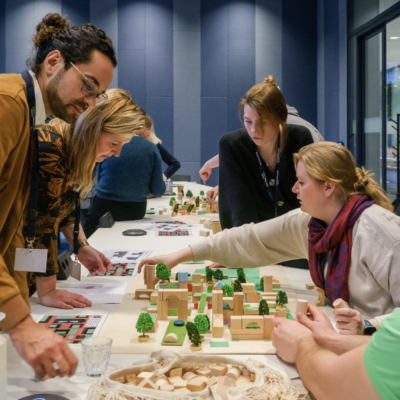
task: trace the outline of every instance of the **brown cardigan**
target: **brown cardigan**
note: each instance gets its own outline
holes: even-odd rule
[[[30,186],[32,160],[28,102],[25,82],[20,75],[12,74],[0,74],[0,312],[6,313],[6,318],[1,322],[0,327],[5,332],[9,331],[30,314],[30,310],[26,272],[14,272],[15,249],[26,247],[22,230],[23,226],[22,216],[27,203]]]

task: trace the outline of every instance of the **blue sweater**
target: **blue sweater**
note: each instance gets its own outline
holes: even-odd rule
[[[103,199],[124,202],[146,202],[149,195],[160,196],[164,194],[166,188],[163,178],[161,161],[161,157],[156,145],[142,137],[134,136],[130,142],[123,146],[119,157],[109,157],[97,166],[97,177],[98,181],[97,192],[97,196]]]

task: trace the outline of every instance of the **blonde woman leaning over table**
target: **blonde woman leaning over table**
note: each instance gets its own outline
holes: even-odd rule
[[[307,145],[294,155],[297,180],[292,189],[300,202],[300,208],[277,218],[257,224],[248,224],[241,227],[225,230],[175,253],[150,258],[140,263],[139,272],[147,262],[157,263],[162,262],[171,268],[184,261],[211,260],[232,268],[247,266],[251,268],[274,264],[296,258],[308,258],[313,282],[324,290],[330,303],[340,297],[349,303],[350,307],[360,312],[364,318],[371,318],[392,312],[400,303],[400,218],[393,213],[393,207],[384,192],[364,169],[357,168],[350,152],[343,146],[328,141]]]
[[[45,306],[69,309],[76,307],[83,308],[92,304],[85,297],[63,290],[56,290],[56,275],[58,271],[57,255],[58,251],[57,236],[60,230],[73,248],[73,235],[76,212],[76,197],[79,192],[82,199],[92,186],[92,173],[96,164],[112,156],[118,157],[124,144],[128,143],[136,133],[143,130],[145,113],[133,101],[127,92],[119,89],[111,89],[106,92],[108,99],[95,107],[87,110],[79,117],[75,125],[70,125],[58,119],[51,120],[50,125],[45,125],[37,130],[39,142],[39,189],[34,248],[41,249],[48,249],[47,262],[47,269],[45,273],[29,273],[28,280],[31,295],[37,290],[40,301]],[[78,259],[92,274],[106,271],[111,265],[110,261],[100,252],[93,248],[88,242],[80,225]]]

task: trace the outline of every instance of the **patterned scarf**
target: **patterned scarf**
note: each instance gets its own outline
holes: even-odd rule
[[[314,283],[320,288],[324,289],[327,296],[331,303],[340,297],[349,303],[349,294],[348,279],[351,262],[352,238],[352,227],[358,219],[365,209],[369,208],[375,201],[365,195],[353,195],[342,208],[332,223],[327,227],[325,223],[312,217],[308,224],[309,230],[309,269]],[[327,270],[326,279],[324,279],[324,253],[331,252]]]

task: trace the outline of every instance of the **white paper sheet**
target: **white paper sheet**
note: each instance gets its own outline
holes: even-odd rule
[[[150,256],[153,250],[134,250],[130,249],[126,250],[120,249],[115,250],[105,250],[101,252],[114,264],[117,263],[140,263],[140,261]]]
[[[89,300],[94,304],[117,304],[121,303],[127,287],[127,282],[116,282],[92,283],[88,283],[84,283],[74,284],[69,285],[67,289],[70,292],[78,294],[83,296]]]

